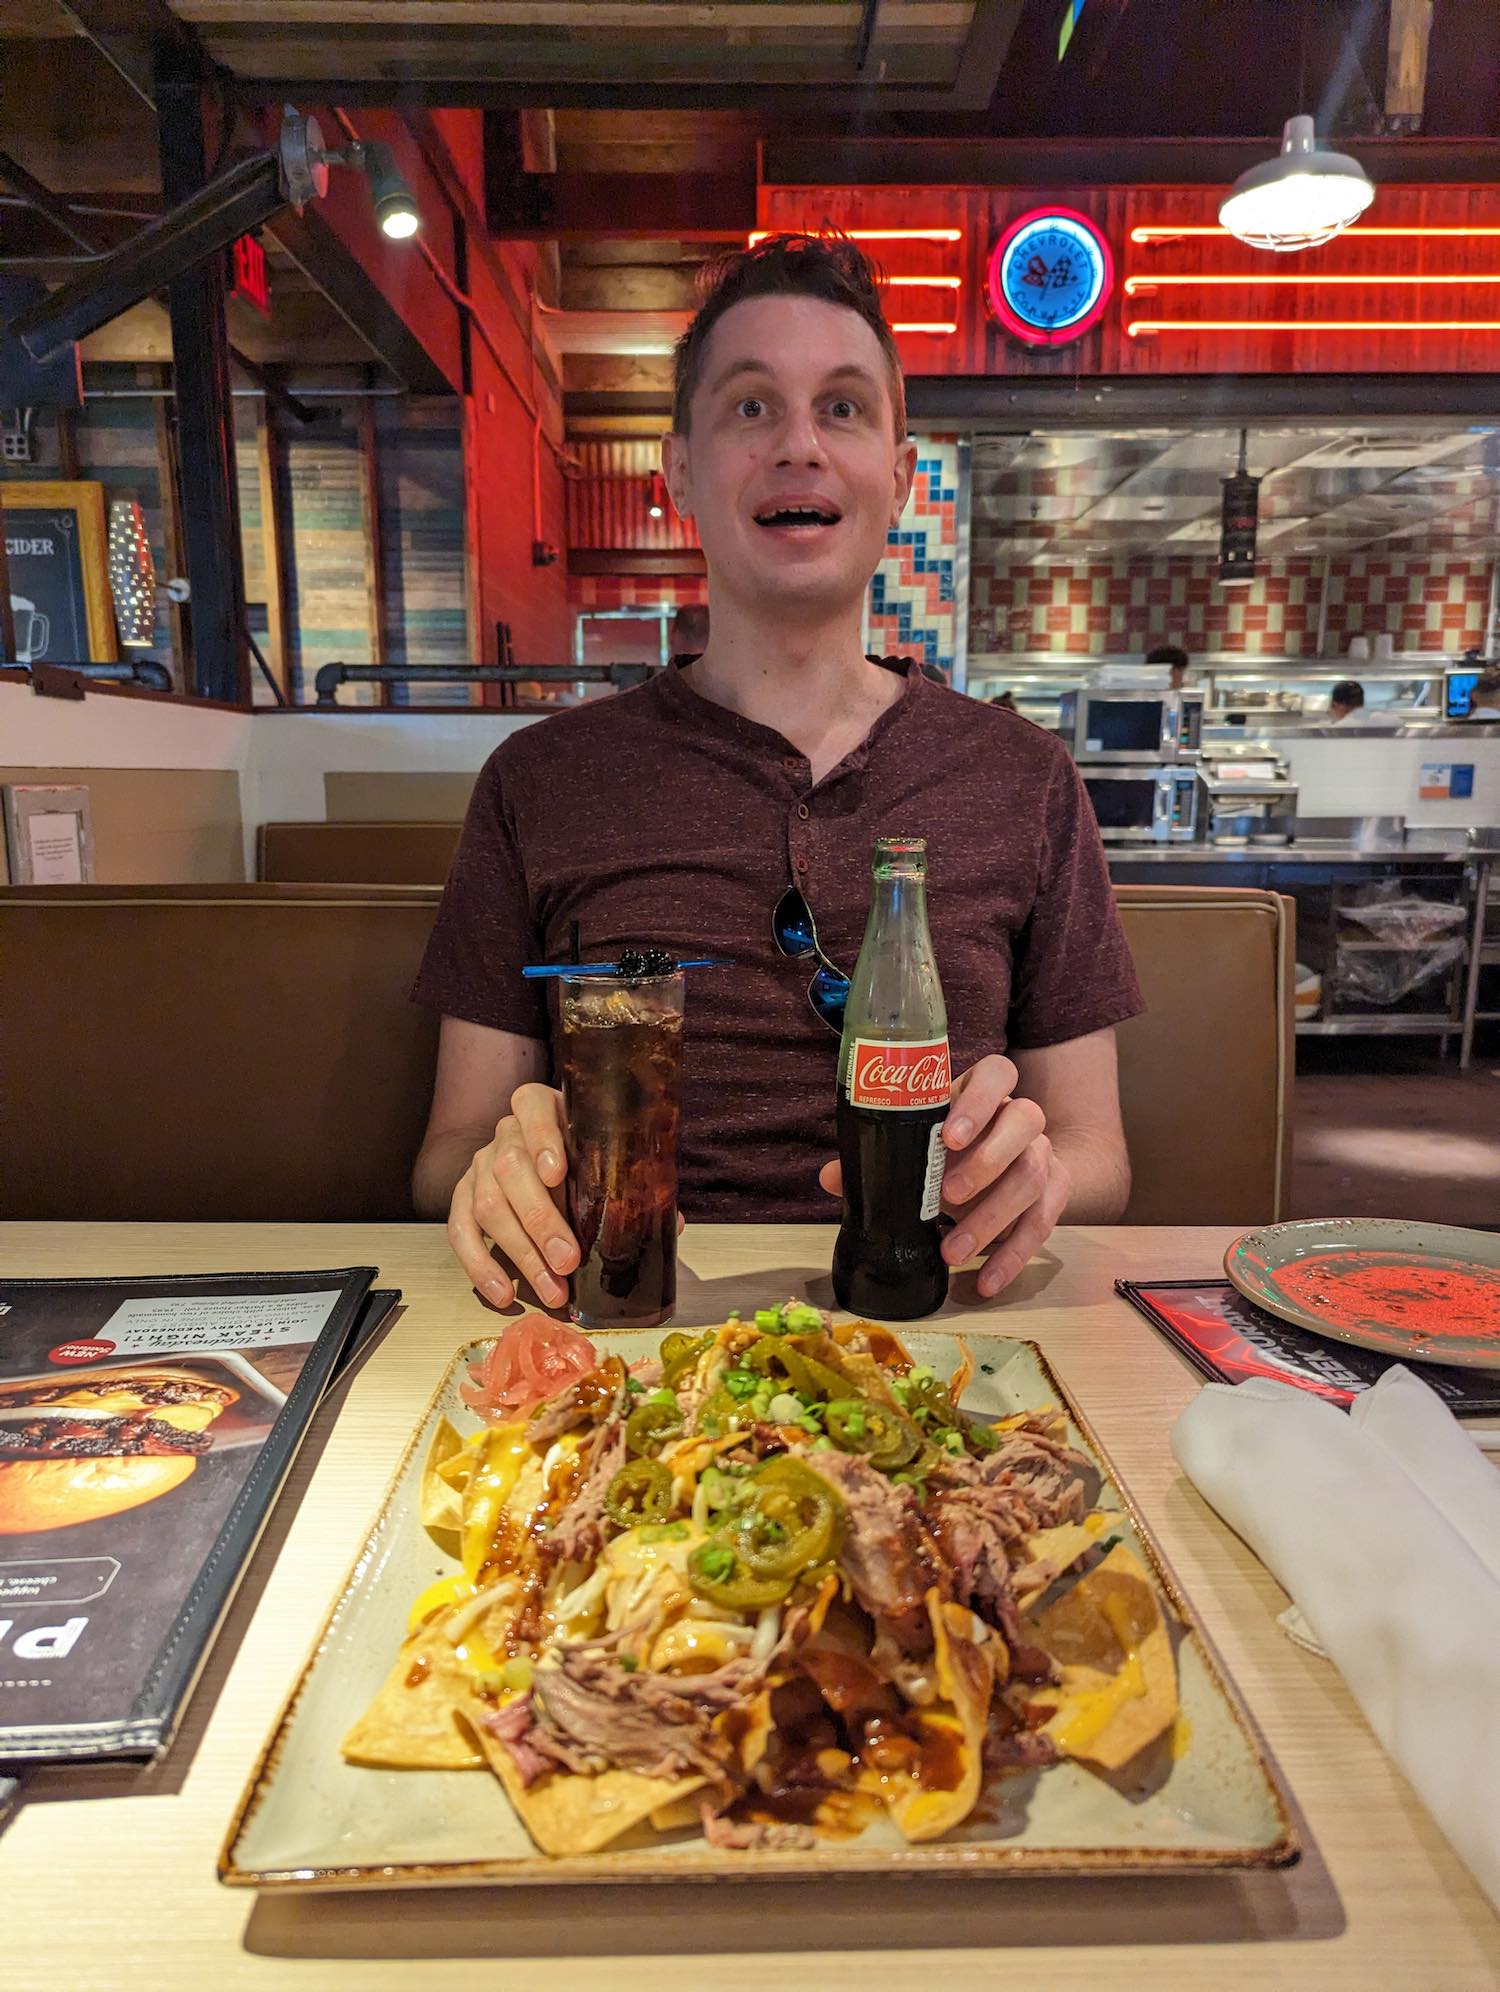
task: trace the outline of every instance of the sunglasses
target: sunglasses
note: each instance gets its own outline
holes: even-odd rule
[[[772,913],[772,933],[777,949],[784,957],[794,960],[816,959],[818,966],[806,993],[814,1013],[830,1030],[841,1034],[851,979],[832,964],[819,946],[813,914],[800,888],[790,884],[778,901]]]

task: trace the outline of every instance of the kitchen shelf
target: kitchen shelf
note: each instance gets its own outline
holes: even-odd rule
[[[1462,1024],[1452,1018],[1425,1013],[1416,1014],[1384,1013],[1296,1022],[1295,1031],[1297,1035],[1324,1036],[1431,1034],[1456,1035]]]

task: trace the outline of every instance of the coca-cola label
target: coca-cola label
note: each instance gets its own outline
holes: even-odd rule
[[[951,1090],[949,1047],[947,1036],[927,1042],[891,1042],[857,1038],[853,1045],[848,1084],[850,1104],[859,1107],[902,1111],[937,1107],[948,1102]]]

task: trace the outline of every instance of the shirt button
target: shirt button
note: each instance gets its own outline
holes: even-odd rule
[[[787,756],[784,760],[784,765],[787,770],[792,771],[796,771],[801,765],[800,757],[794,756]]]
[[[810,811],[808,807],[805,803],[800,803],[797,807],[797,814],[800,819],[807,820],[810,816]]]
[[[800,857],[795,860],[795,870],[800,874],[806,874],[809,869],[809,861],[805,858]]]

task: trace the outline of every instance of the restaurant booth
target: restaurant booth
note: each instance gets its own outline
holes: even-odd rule
[[[1384,139],[1368,148],[1379,201],[1333,240],[1286,257],[1245,246],[1221,225],[1222,178],[1161,149],[864,134],[854,102],[836,148],[783,120],[757,138],[754,184],[714,180],[735,224],[685,232],[677,249],[840,230],[875,255],[907,379],[916,484],[868,591],[863,645],[1065,738],[1102,830],[1114,900],[1147,1006],[1116,1031],[1131,1188],[1116,1221],[1060,1224],[996,1296],[971,1258],[928,1319],[862,1319],[842,1305],[836,1223],[666,1223],[676,1297],[649,1329],[477,1291],[441,1222],[414,1218],[410,1175],[432,1101],[439,1021],[410,1000],[479,767],[507,739],[672,669],[674,616],[710,602],[705,557],[656,470],[667,362],[692,280],[649,260],[687,194],[559,186],[555,131],[490,76],[473,103],[393,101],[390,75],[307,82],[324,152],[278,107],[326,30],[370,50],[385,25],[173,8],[239,84],[238,124],[215,136],[166,46],[129,87],[167,133],[158,197],[181,206],[238,151],[259,154],[276,211],[75,333],[83,388],[6,431],[0,745],[10,880],[0,894],[0,1882],[17,1983],[385,1985],[957,1982],[1485,1985],[1500,1977],[1500,1481],[1500,1255],[1489,1233],[1299,1209],[1292,1172],[1298,1042],[1347,1037],[1436,1047],[1454,1086],[1477,1083],[1500,1008],[1500,731],[1464,714],[1498,636],[1500,196]],[[807,63],[850,23],[900,75],[1004,9],[928,9],[887,47],[893,7],[781,9]],[[104,260],[142,211],[122,194],[64,207],[31,183]],[[128,32],[81,3],[68,14],[129,83]],[[496,24],[434,7],[411,61]],[[12,299],[0,255],[0,328],[45,310],[51,266]],[[555,247],[596,225],[608,253],[560,283]],[[541,8],[552,24],[573,63],[610,26]],[[285,198],[287,126],[324,182]],[[580,1030],[576,933],[557,1028]],[[628,991],[681,970],[594,964]],[[1349,677],[1366,702],[1355,727],[1327,710]],[[680,91],[652,145],[687,145]],[[1186,650],[1184,685],[1147,651]]]

